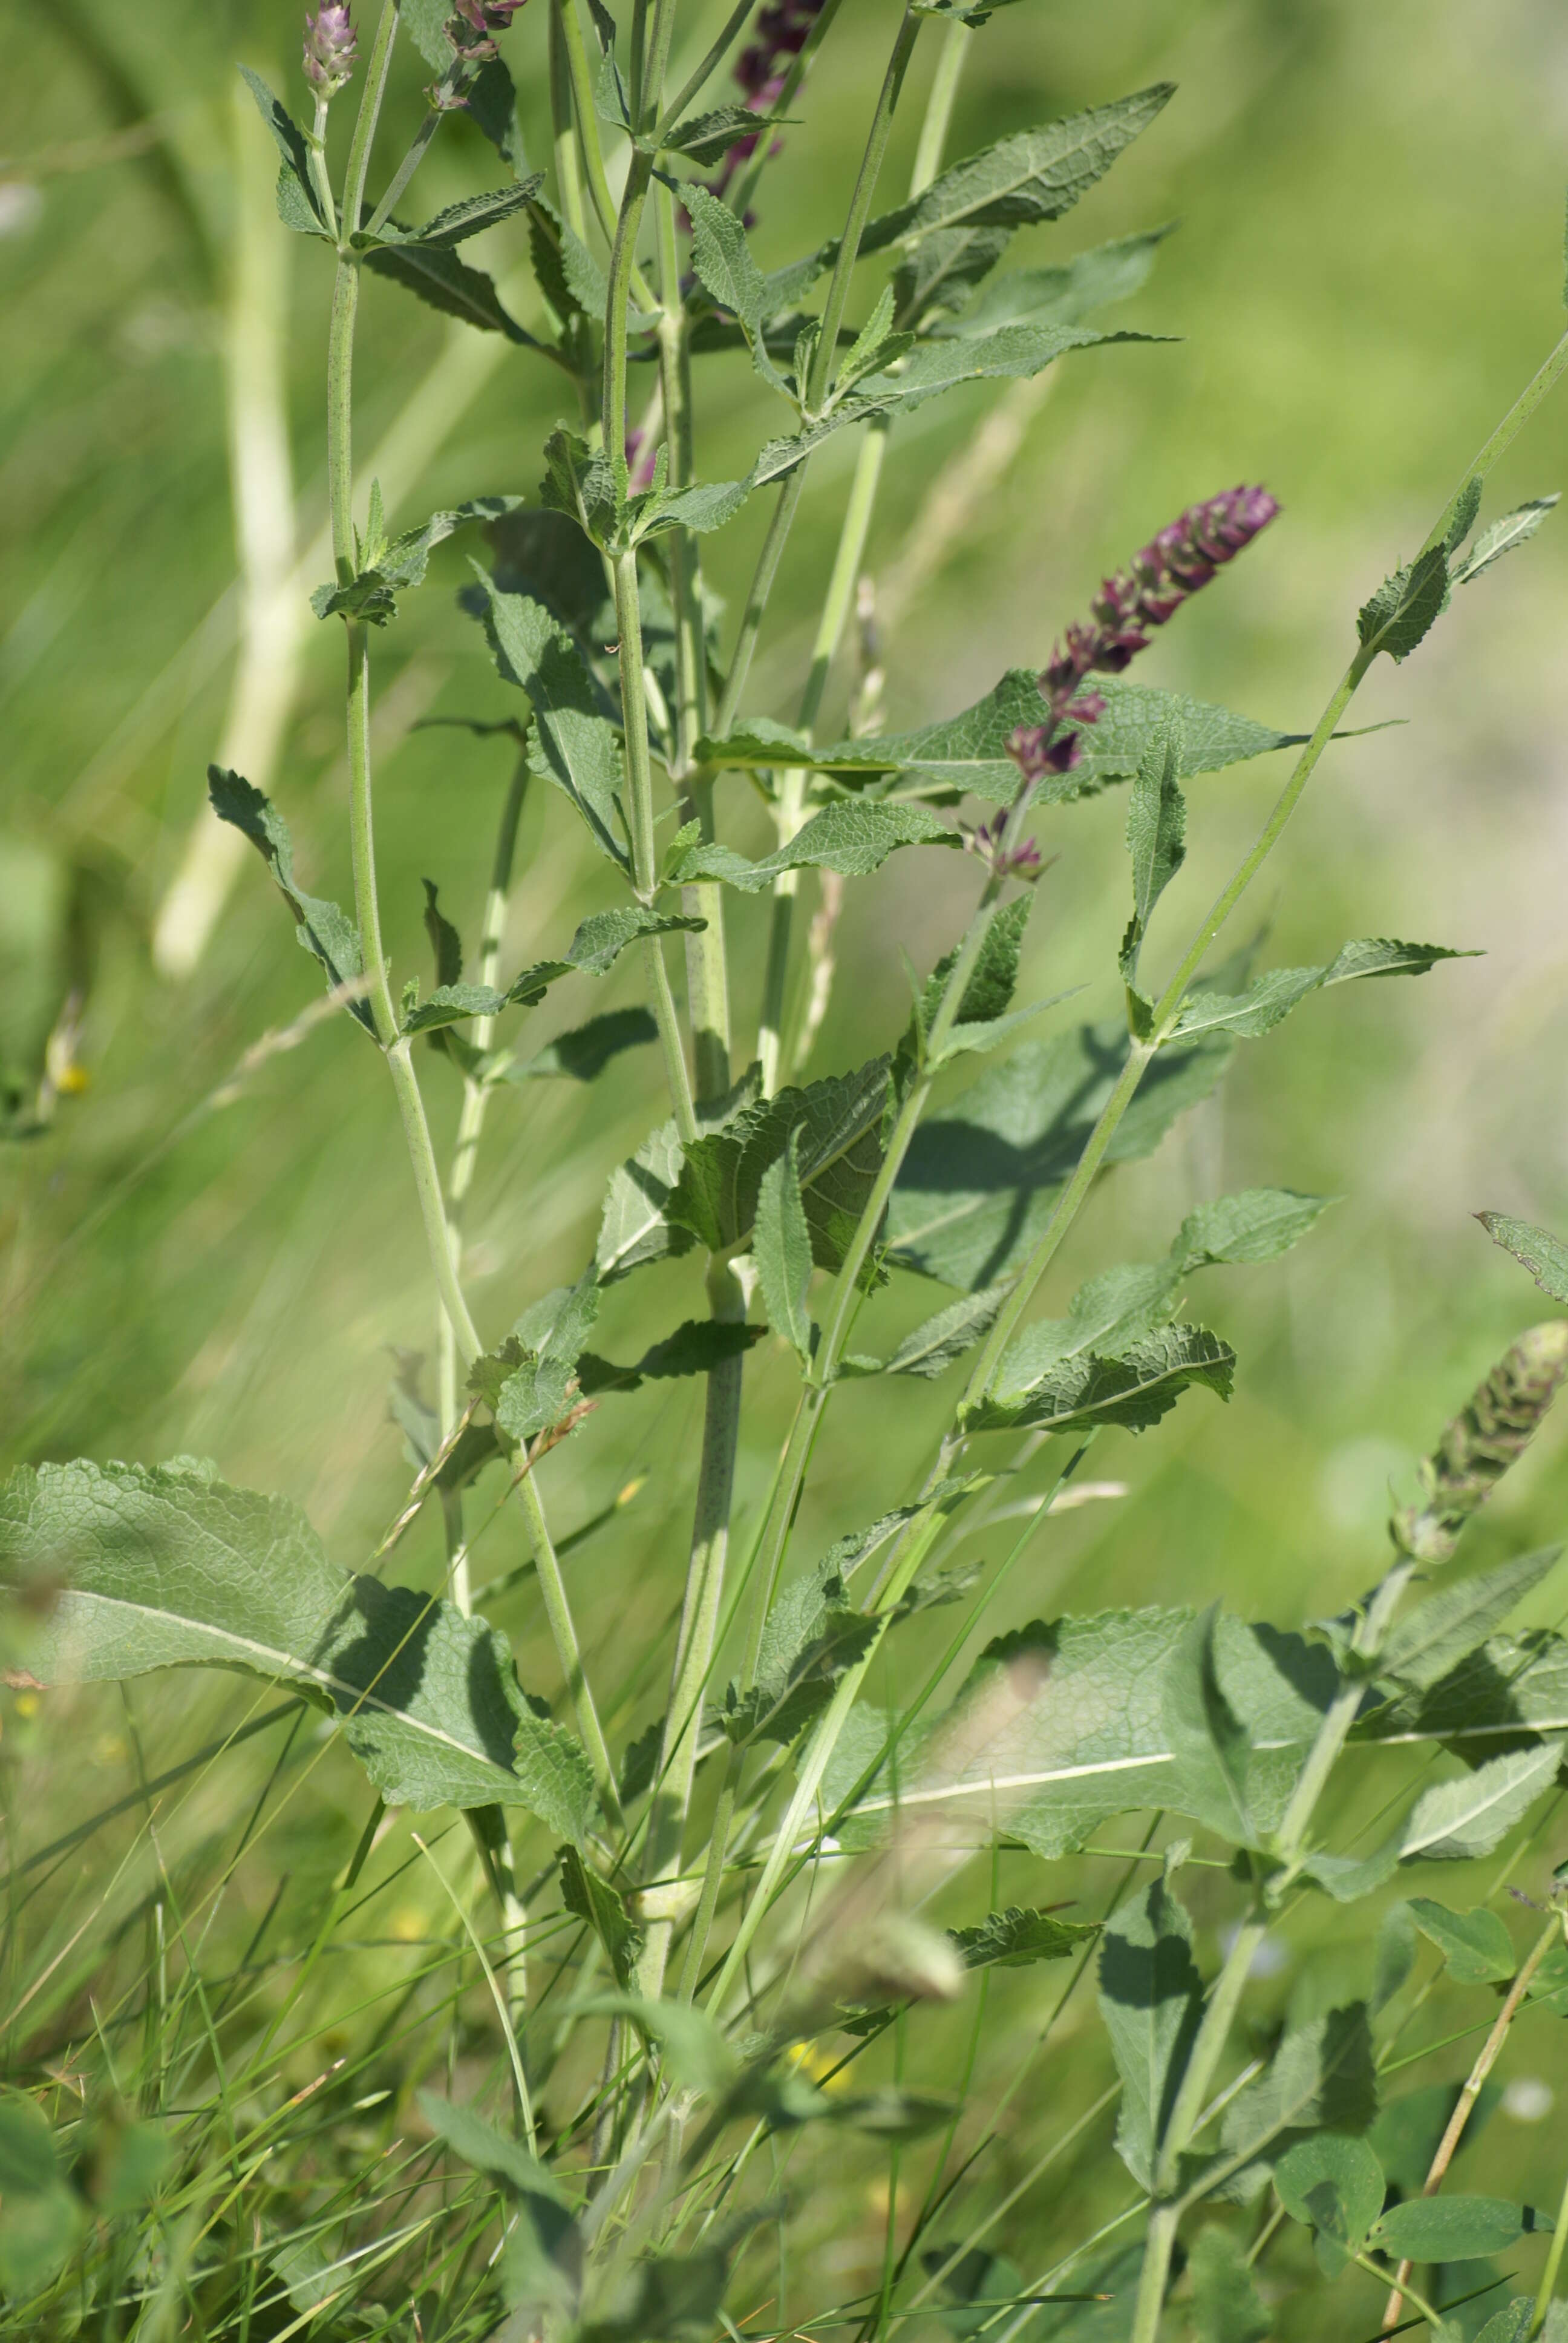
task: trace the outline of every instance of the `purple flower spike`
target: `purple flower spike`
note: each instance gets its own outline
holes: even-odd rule
[[[447,26],[447,35],[466,56],[475,59],[491,59],[498,54],[493,35],[506,31],[526,0],[451,0],[457,12]]]
[[[759,14],[751,41],[738,61],[734,75],[749,110],[766,115],[781,95],[790,63],[804,48],[826,0],[772,0]],[[722,197],[735,176],[755,153],[759,133],[742,136],[727,150],[709,191]],[[777,141],[770,152],[779,152]]]
[[[339,0],[327,0],[315,15],[306,16],[303,61],[303,72],[324,100],[329,100],[351,77],[357,60],[357,37],[350,17],[349,7]]]
[[[1037,844],[1032,838],[1020,841],[1009,853],[1003,844],[1008,817],[1000,813],[991,822],[971,830],[966,828],[963,834],[965,849],[976,854],[998,878],[1016,878],[1031,883],[1040,876],[1044,865]]]

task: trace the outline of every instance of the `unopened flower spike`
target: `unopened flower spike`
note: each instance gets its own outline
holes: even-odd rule
[[[990,822],[973,829],[962,828],[965,850],[976,854],[998,878],[1014,878],[1033,883],[1041,875],[1044,866],[1037,842],[1033,838],[1022,840],[1009,851],[1003,845],[1008,816],[1000,813]]]
[[[1061,725],[1090,726],[1105,711],[1101,695],[1081,689],[1091,672],[1121,673],[1148,644],[1151,630],[1166,624],[1187,599],[1207,584],[1276,517],[1280,505],[1263,488],[1241,485],[1189,508],[1137,553],[1126,568],[1104,579],[1091,606],[1091,619],[1070,625],[1037,683],[1050,715],[1042,725],[1017,728],[1007,745],[1009,753],[1030,781],[1074,770],[1083,756],[1080,732],[1057,739]]]
[[[1568,1373],[1568,1319],[1545,1322],[1521,1336],[1474,1393],[1465,1409],[1448,1424],[1434,1452],[1421,1465],[1422,1503],[1395,1513],[1389,1526],[1396,1547],[1419,1563],[1439,1564],[1452,1557],[1465,1523],[1484,1503],[1498,1480],[1521,1456],[1540,1427]]]
[[[322,99],[328,100],[351,79],[357,59],[357,36],[352,23],[349,7],[339,0],[325,0],[325,5],[306,19],[302,64],[304,73]]]

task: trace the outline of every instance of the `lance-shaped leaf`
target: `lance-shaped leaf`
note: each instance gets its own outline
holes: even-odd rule
[[[1467,554],[1451,567],[1450,584],[1462,585],[1472,582],[1500,558],[1533,536],[1560,499],[1558,493],[1527,502],[1493,523],[1478,537]]]
[[[495,226],[530,204],[543,186],[543,174],[537,174],[518,185],[459,200],[417,226],[406,226],[389,219],[377,231],[358,230],[353,240],[356,249],[370,251],[376,248],[419,246],[433,249],[449,249]]]
[[[527,1060],[507,1054],[484,1068],[483,1078],[487,1082],[501,1081],[520,1086],[538,1079],[566,1079],[586,1083],[596,1079],[617,1056],[632,1048],[648,1045],[658,1040],[658,1027],[649,1011],[638,1006],[608,1011],[560,1034]]]
[[[1417,648],[1446,605],[1449,596],[1448,555],[1442,544],[1429,548],[1414,562],[1393,572],[1358,613],[1358,633],[1363,650],[1374,653],[1386,652],[1398,663]]]
[[[759,114],[739,103],[723,106],[685,120],[664,133],[658,142],[658,151],[678,153],[702,165],[718,162],[729,146],[745,137],[756,138],[759,127]],[[681,189],[682,198],[689,204],[695,226],[696,208],[690,198],[700,195],[713,200],[706,188],[696,186]],[[794,118],[770,116],[768,127],[778,126]]]
[[[1198,994],[1184,1006],[1173,1030],[1176,1036],[1223,1032],[1248,1039],[1264,1036],[1309,995],[1335,985],[1365,978],[1424,974],[1442,960],[1477,955],[1451,948],[1372,938],[1347,943],[1332,961],[1324,967],[1275,970],[1258,978],[1241,995]]]
[[[1513,1560],[1442,1589],[1400,1620],[1379,1657],[1378,1676],[1404,1692],[1426,1692],[1435,1685],[1495,1631],[1521,1600],[1551,1572],[1561,1556],[1562,1548],[1554,1546]]]
[[[785,1147],[763,1171],[758,1191],[752,1251],[769,1326],[789,1342],[802,1361],[809,1361],[812,1346],[812,1330],[807,1298],[813,1265],[812,1246],[800,1183],[799,1131],[790,1130]]]
[[[1475,1215],[1493,1241],[1520,1262],[1541,1289],[1557,1301],[1568,1305],[1568,1247],[1544,1229],[1505,1215],[1484,1212]]]
[[[1554,1740],[1532,1748],[1503,1753],[1479,1765],[1469,1774],[1431,1788],[1419,1798],[1400,1835],[1399,1860],[1462,1860],[1490,1854],[1557,1776],[1563,1761],[1563,1743]]]
[[[1533,1735],[1568,1732],[1568,1642],[1548,1631],[1533,1630],[1523,1634],[1491,1636],[1458,1662],[1435,1684],[1368,1711],[1354,1727],[1355,1737],[1381,1742],[1443,1742],[1473,1760]]]
[[[740,1107],[728,1121],[687,1147],[681,1173],[667,1206],[668,1215],[713,1251],[743,1243],[754,1226],[763,1172],[797,1133],[799,1185],[815,1262],[825,1269],[839,1267],[879,1169],[889,1061],[883,1057],[847,1076],[835,1077]]]
[[[1445,2195],[1416,2197],[1389,2208],[1374,2225],[1369,2240],[1372,2248],[1401,2258],[1433,2262],[1451,2262],[1488,2258],[1505,2250],[1526,2234],[1552,2231],[1552,2220],[1533,2208],[1487,2197]]]
[[[499,2270],[508,2304],[527,2313],[530,2322],[546,2315],[569,2320],[578,2305],[585,2265],[585,2244],[566,2196],[551,2174],[520,2143],[503,2136],[468,2107],[454,2104],[422,2089],[417,2101],[430,2128],[464,2164],[497,2183],[508,2198],[508,2235]]]
[[[1040,1908],[1010,1906],[989,1913],[980,1924],[947,1931],[968,1969],[987,1966],[1018,1967],[1065,1957],[1101,1933],[1098,1924],[1067,1921]]]
[[[1148,278],[1157,248],[1171,231],[1168,226],[1127,236],[1076,255],[1065,264],[1014,270],[983,286],[955,317],[944,319],[931,329],[938,336],[986,336],[1009,325],[1075,324],[1101,307],[1131,297]]]
[[[568,1845],[560,1849],[560,1882],[563,1904],[568,1911],[585,1922],[601,1941],[617,1983],[624,1992],[633,1989],[637,1966],[645,1939],[645,1930],[629,1914],[623,1896],[588,1862],[575,1846]]]
[[[372,551],[370,562],[347,586],[323,585],[311,593],[311,605],[319,619],[339,614],[380,625],[397,615],[396,593],[420,584],[426,576],[430,551],[461,528],[476,522],[491,523],[520,507],[524,499],[515,495],[473,498],[461,506],[436,513],[424,523]]]
[[[1175,91],[1173,84],[1161,83],[1114,102],[1004,139],[942,172],[918,197],[869,223],[861,239],[861,251],[870,253],[949,228],[1030,226],[1061,216],[1107,172],[1121,152],[1152,122]]]
[[[734,317],[744,336],[757,373],[773,388],[787,396],[789,387],[766,350],[762,332],[763,319],[779,306],[769,295],[767,281],[752,256],[743,225],[733,211],[704,187],[695,184],[681,190],[691,222],[693,267],[703,288],[718,307]]]
[[[1117,2151],[1141,2186],[1151,2189],[1161,2144],[1202,2016],[1203,1984],[1193,1957],[1191,1921],[1167,1883],[1158,1877],[1114,1915],[1104,1927],[1099,1963],[1099,2000],[1123,2089],[1116,2137]]]
[[[277,210],[284,224],[295,231],[332,240],[312,182],[306,138],[279,99],[252,69],[241,63],[238,69],[280,153],[281,166],[276,192]]]
[[[984,699],[957,715],[906,734],[868,737],[818,748],[780,726],[748,724],[721,742],[703,739],[696,749],[698,762],[723,766],[804,766],[851,782],[891,774],[935,793],[970,794],[1010,806],[1018,787],[1018,770],[1005,746],[1018,726],[1040,723],[1043,709],[1035,669],[1011,669]],[[1080,729],[1083,760],[1071,773],[1040,785],[1036,804],[1073,801],[1136,773],[1151,743],[1171,724],[1181,730],[1180,779],[1219,769],[1300,740],[1221,707],[1106,677],[1096,680],[1107,709],[1096,725]]]
[[[876,870],[896,849],[920,843],[958,848],[962,842],[957,831],[922,806],[848,800],[832,803],[812,816],[788,844],[762,860],[750,863],[722,844],[696,842],[687,847],[666,875],[667,883],[677,886],[716,880],[754,893],[768,888],[786,870],[821,867],[845,876],[864,876]]]
[[[185,1470],[77,1463],[16,1473],[0,1498],[0,1577],[32,1602],[59,1591],[26,1655],[30,1671],[45,1682],[116,1681],[174,1664],[225,1665],[298,1686],[339,1720],[350,1745],[388,1804],[414,1806],[521,1805],[566,1838],[581,1839],[592,1824],[596,1803],[588,1764],[574,1737],[539,1715],[519,1692],[507,1642],[486,1624],[432,1596],[342,1572],[329,1562],[306,1519],[285,1501],[236,1489]]]
[[[1163,1693],[1168,1672],[1194,1621],[1191,1610],[1149,1610],[1030,1625],[994,1640],[982,1654],[951,1711],[902,1747],[895,1785],[865,1752],[843,1785],[846,1795],[869,1769],[874,1774],[837,1830],[848,1844],[872,1841],[894,1814],[931,1815],[958,1843],[986,1843],[997,1825],[1048,1860],[1078,1848],[1109,1817],[1146,1806],[1196,1814],[1210,1794],[1206,1777],[1189,1784],[1167,1728]],[[1250,1752],[1246,1788],[1251,1817],[1261,1834],[1278,1828],[1305,1755],[1339,1685],[1329,1654],[1302,1639],[1221,1616],[1214,1624],[1213,1664],[1220,1696],[1246,1735]],[[961,1736],[961,1719],[999,1707],[1006,1685],[1038,1681],[1039,1690],[968,1759],[933,1755],[930,1778],[923,1773],[924,1751],[945,1752]]]
[[[607,549],[622,544],[629,491],[629,471],[623,451],[595,449],[584,438],[561,427],[553,432],[545,443],[546,476],[540,486],[540,499],[545,508],[568,515],[596,545]]]
[[[601,852],[625,872],[630,870],[629,855],[624,843],[625,820],[621,805],[622,761],[618,733],[596,683],[572,638],[538,602],[525,595],[500,592],[487,575],[476,568],[487,634],[499,675],[527,694],[534,709],[528,750],[529,770],[558,787],[578,810]]]
[[[699,482],[677,489],[660,486],[631,499],[628,508],[628,533],[632,543],[641,544],[680,528],[700,536],[724,526],[746,502],[752,489],[749,480]]]
[[[481,330],[498,332],[518,347],[535,348],[543,347],[506,310],[491,277],[464,262],[453,249],[415,244],[377,247],[365,254],[366,265],[377,274],[404,287],[433,309]]]
[[[855,419],[875,413],[896,416],[911,412],[929,399],[971,382],[991,379],[1030,379],[1070,351],[1125,343],[1152,343],[1168,337],[1125,330],[1105,332],[1090,327],[1051,323],[1032,323],[1004,327],[986,336],[928,339],[900,357],[892,371],[868,375],[840,411]]]
[[[1201,1327],[1172,1324],[1128,1345],[1119,1356],[1089,1355],[1062,1362],[1040,1376],[1027,1391],[1000,1393],[983,1398],[962,1414],[964,1431],[1037,1429],[1065,1436],[1112,1425],[1137,1432],[1160,1422],[1189,1385],[1199,1384],[1228,1401],[1233,1386],[1235,1354],[1231,1346]]]
[[[879,1621],[861,1611],[851,1600],[841,1568],[829,1556],[805,1575],[787,1584],[775,1602],[766,1621],[754,1682],[747,1691],[730,1684],[718,1713],[723,1730],[737,1745],[766,1740],[789,1746],[829,1703],[838,1678],[862,1656],[879,1632]]]
[[[362,974],[363,961],[357,928],[337,902],[307,895],[297,884],[293,870],[292,846],[287,826],[271,800],[239,774],[211,765],[207,769],[210,803],[217,818],[240,830],[258,849],[296,921],[298,942],[319,961],[332,989],[354,982]],[[369,1008],[361,998],[348,1002],[351,1014],[374,1036],[375,1027]]]
[[[1181,746],[1179,728],[1172,722],[1151,740],[1134,779],[1130,799],[1126,840],[1132,868],[1133,913],[1121,948],[1120,965],[1128,988],[1135,985],[1141,950],[1154,906],[1185,860],[1186,809],[1180,785]]]
[[[614,1282],[638,1267],[689,1252],[695,1241],[689,1229],[668,1219],[667,1209],[682,1169],[683,1150],[672,1120],[651,1132],[630,1159],[615,1171],[608,1184],[596,1249],[596,1267],[601,1284]]]
[[[550,985],[571,973],[607,975],[623,951],[635,942],[666,933],[701,930],[707,922],[694,915],[658,912],[639,904],[588,915],[578,926],[563,959],[531,963],[513,980],[505,998],[526,1006],[535,1005]]]
[[[885,1372],[930,1379],[938,1376],[989,1332],[1012,1287],[1005,1282],[960,1298],[927,1320],[902,1341],[886,1363]]]
[[[710,1319],[686,1321],[671,1334],[652,1344],[631,1366],[620,1366],[590,1352],[582,1353],[578,1362],[578,1384],[586,1395],[636,1390],[645,1382],[675,1379],[710,1372],[724,1362],[739,1358],[763,1336],[763,1328]]]
[[[1122,1070],[1130,1044],[1124,1019],[1083,1026],[1024,1047],[920,1124],[890,1203],[889,1238],[892,1259],[942,1282],[973,1291],[1000,1281],[1029,1257]],[[1203,1038],[1192,1047],[1163,1050],[1150,1067],[1107,1152],[1107,1164],[1141,1159],[1154,1151],[1176,1118],[1211,1092],[1228,1061],[1233,1041],[1224,1033]]]

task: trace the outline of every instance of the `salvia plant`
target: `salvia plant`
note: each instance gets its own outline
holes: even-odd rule
[[[1202,1203],[1156,1258],[1103,1267],[1064,1302],[1046,1282],[1090,1192],[1112,1165],[1148,1156],[1239,1050],[1330,985],[1422,973],[1450,949],[1381,938],[1327,943],[1309,967],[1259,967],[1231,921],[1381,658],[1402,660],[1467,588],[1540,524],[1549,498],[1477,528],[1487,475],[1568,361],[1558,343],[1443,506],[1424,540],[1359,610],[1344,672],[1308,738],[1161,689],[1156,652],[1224,572],[1273,558],[1284,525],[1261,486],[1202,494],[1077,605],[1043,622],[1038,667],[948,719],[889,730],[869,677],[849,737],[820,737],[825,688],[847,636],[881,470],[901,417],[960,384],[1029,377],[1078,349],[1139,340],[1099,321],[1138,288],[1156,235],[999,270],[1014,238],[1059,219],[1155,124],[1163,85],[946,159],[955,93],[970,45],[1012,0],[906,0],[878,85],[840,234],[769,271],[748,229],[789,168],[789,124],[832,66],[843,0],[395,0],[320,7],[305,23],[300,120],[246,75],[281,156],[278,229],[322,246],[329,490],[336,573],[314,598],[346,649],[353,906],[307,893],[282,810],[230,769],[209,775],[215,813],[253,842],[341,1012],[344,1050],[375,1050],[386,1067],[441,1318],[435,1402],[407,1373],[397,1416],[417,1462],[406,1504],[377,1550],[346,1572],[283,1499],[227,1486],[199,1461],[25,1470],[0,1499],[14,1682],[37,1687],[195,1665],[240,1670],[336,1725],[369,1777],[357,1852],[333,1886],[302,1959],[307,1974],[347,1912],[392,1822],[439,1871],[481,1972],[507,2060],[501,2091],[429,2088],[403,2116],[420,2141],[407,2233],[379,2215],[359,2235],[351,2187],[327,2212],[334,2247],[269,2246],[275,2217],[248,2187],[283,2120],[255,2079],[229,2111],[226,2140],[183,2149],[178,2102],[158,2121],[49,2121],[38,2088],[0,2102],[0,2268],[8,2332],[219,2336],[303,2333],[650,2339],[956,2331],[1233,2342],[1274,2332],[1280,2254],[1322,2295],[1312,2328],[1561,2336],[1567,2202],[1537,2207],[1448,2185],[1468,2125],[1527,2005],[1568,2006],[1563,1896],[1543,1834],[1568,1736],[1568,1642],[1509,1632],[1514,1605],[1546,1577],[1554,1549],[1465,1574],[1458,1550],[1469,1521],[1533,1438],[1568,1372],[1568,1318],[1523,1332],[1442,1435],[1348,1610],[1292,1632],[1182,1604],[1034,1622],[953,1665],[1096,1449],[1156,1425],[1191,1388],[1224,1399],[1238,1363],[1188,1296],[1213,1268],[1271,1261],[1307,1236],[1325,1201],[1284,1187]],[[379,635],[425,578],[436,546],[465,529],[478,548],[460,590],[514,695],[515,756],[488,894],[477,920],[427,885],[433,969],[395,976],[383,943],[372,813],[372,695]],[[922,2086],[921,2031],[990,1972],[1035,1962],[1097,1992],[1115,2088],[1058,2144],[1112,2131],[1130,2194],[1106,2229],[1079,2236],[1034,2215],[1026,2267],[988,2221],[966,2227],[956,2156],[961,2103]],[[627,1738],[575,1626],[565,1546],[551,1519],[551,1451],[594,1441],[618,1393],[697,1376],[705,1392],[685,1590],[651,1727]],[[379,488],[356,481],[355,317],[368,275],[518,346],[518,364],[554,370],[565,417],[542,448],[541,475],[391,534]],[[608,1166],[593,1257],[511,1302],[510,1326],[475,1323],[465,1282],[464,1214],[488,1118],[507,1085],[537,1071],[528,1013],[558,991],[589,1012],[548,1044],[547,1071],[590,1078],[657,1042],[668,1103],[632,1159]],[[813,1062],[832,944],[800,924],[800,874],[839,888],[893,855],[959,850],[946,868],[950,944],[870,1061],[841,1071]],[[1099,1022],[1048,1000],[1015,1001],[1043,851],[1060,852],[1072,807],[1127,787],[1127,920],[1113,1014]],[[945,1393],[927,1471],[895,1510],[801,1552],[800,1503],[829,1411],[851,1420],[866,1378],[915,1377]],[[795,722],[748,706],[770,592],[819,448],[845,432],[859,443]],[[1180,946],[1149,936],[1184,853],[1193,779],[1293,745],[1294,766],[1251,847]],[[508,957],[508,897],[523,800],[558,792],[603,862],[604,904],[568,936],[547,927]],[[887,2247],[879,2283],[847,2304],[781,2246],[815,2169],[887,2171]],[[1292,2000],[1282,2029],[1249,2015],[1258,1958],[1313,1898],[1364,1936],[1364,1987],[1333,2006]],[[480,1503],[506,1503],[526,1539],[557,1664],[524,1685],[506,1638],[474,1607],[469,1539]],[[1401,2097],[1420,1947],[1472,1991],[1469,2073],[1452,2091]],[[794,1353],[798,1397],[759,1518],[731,1542],[749,1358],[764,1342]],[[777,402],[777,428],[742,478],[708,478],[699,455],[705,369],[715,353],[746,357]],[[499,185],[417,220],[420,160],[447,116],[466,112],[494,144]],[[655,1262],[684,1284],[679,1320],[635,1361],[594,1347],[601,1311]],[[726,913],[737,892],[769,897],[760,1034],[741,1044],[731,1018]],[[523,328],[462,247],[482,229],[526,231],[548,334]],[[873,1699],[879,1654],[913,1619],[950,1605],[951,1631],[913,1698]],[[744,506],[767,525],[738,611],[726,618],[704,587],[703,548]],[[1061,1901],[1052,1870],[1121,1817],[1128,1857],[1101,1908]],[[883,168],[918,44],[940,45],[907,186]],[[439,1519],[448,1565],[435,1593],[396,1583],[397,1544],[423,1507]],[[1568,1306],[1568,1244],[1490,1217],[1495,1239]],[[385,158],[377,129],[390,75],[433,76],[417,136]],[[1183,1875],[1219,1875],[1229,1923],[1213,1974],[1200,1966]],[[554,126],[550,171],[528,164],[511,71],[548,83]],[[879,1297],[891,1281],[944,1290],[924,1323],[878,1349]],[[628,1586],[641,1567],[631,1520],[598,1524],[600,1582]],[[778,844],[759,860],[724,838],[746,785],[766,804]],[[1010,1550],[979,1575],[950,1559],[977,1525],[1023,1517]],[[998,1848],[1024,1851],[1037,1883],[1027,1906],[988,1901]],[[591,982],[629,959],[643,1004],[591,1014]],[[201,2057],[253,2022],[248,2001],[201,2009]],[[116,2072],[113,2045],[84,2015],[70,2060]],[[421,1817],[456,1809],[472,1835],[473,1871]],[[963,1925],[922,1916],[939,1891],[971,1904]],[[1513,1844],[1503,1871],[1444,1876]],[[1005,1502],[1033,1457],[1044,1485]]]

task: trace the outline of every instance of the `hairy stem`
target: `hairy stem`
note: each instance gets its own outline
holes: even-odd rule
[[[573,116],[571,68],[562,19],[566,9],[573,7],[574,0],[563,0],[563,5],[551,7],[548,20],[548,66],[551,106],[552,147],[558,191],[564,220],[580,240],[585,237],[587,226]]]
[[[912,7],[907,5],[879,95],[824,306],[819,337],[803,402],[808,417],[819,414],[833,378],[839,332],[844,317],[862,236],[869,216],[900,94],[921,23]]]

